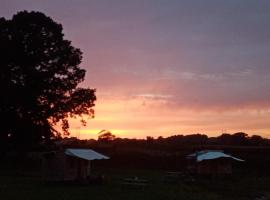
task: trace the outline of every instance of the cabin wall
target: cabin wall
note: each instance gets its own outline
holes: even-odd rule
[[[44,157],[42,167],[42,175],[44,180],[47,181],[65,181],[80,180],[85,179],[89,176],[91,172],[90,165],[90,161],[89,161],[74,157],[65,155],[64,152],[60,151],[50,155],[50,154]]]
[[[64,167],[63,165],[64,171],[64,180],[66,181],[75,180],[77,179],[78,167],[77,161],[78,159],[74,157],[64,155],[65,158],[64,163]]]
[[[47,181],[59,181],[64,180],[65,176],[65,156],[62,154],[57,152],[55,153],[49,154],[44,157],[42,165],[42,175],[44,180]]]
[[[85,160],[81,159],[77,159],[77,168],[76,166],[77,172],[77,176],[76,178],[80,180],[82,179],[86,179],[90,174],[90,161]]]
[[[204,161],[197,163],[197,174],[205,175],[210,174],[214,174],[218,175],[225,174],[231,174],[232,172],[232,165],[231,161],[226,159],[226,160],[221,159],[216,159],[214,160],[210,160]]]

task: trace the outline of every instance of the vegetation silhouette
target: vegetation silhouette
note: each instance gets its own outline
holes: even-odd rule
[[[98,141],[107,142],[109,142],[115,139],[117,137],[110,132],[111,131],[106,130],[102,130],[97,134],[99,134],[98,139]]]
[[[58,141],[67,141],[67,145],[69,140],[71,144],[78,146],[87,146],[103,144],[105,140],[109,146],[117,146],[133,148],[133,147],[140,148],[150,148],[162,150],[175,150],[184,148],[188,147],[199,146],[215,146],[219,147],[230,146],[235,147],[240,146],[247,146],[270,147],[270,139],[262,137],[258,135],[253,135],[249,136],[247,133],[241,132],[237,132],[232,134],[224,133],[218,136],[214,137],[209,137],[204,134],[194,134],[184,135],[178,134],[167,137],[160,136],[156,138],[148,136],[144,139],[128,138],[121,138],[117,137],[108,130],[103,130],[98,133],[99,135],[97,140],[93,139],[85,140],[80,140],[76,138],[63,138]]]
[[[92,117],[94,116],[93,106],[96,99],[95,93],[95,89],[77,87],[84,79],[86,70],[79,68],[82,58],[82,54],[81,50],[72,46],[71,41],[64,39],[63,29],[61,24],[56,23],[53,19],[40,12],[33,12],[23,11],[17,13],[9,20],[4,18],[0,18],[0,57],[0,89],[2,93],[0,100],[0,119],[1,123],[0,130],[0,146],[4,148],[7,143],[26,145],[33,144],[42,140],[49,141],[53,138],[60,136],[60,132],[54,129],[54,125],[60,123],[64,134],[68,134],[69,125],[68,118],[73,117],[80,116],[82,124],[87,123],[82,117],[86,115]]]

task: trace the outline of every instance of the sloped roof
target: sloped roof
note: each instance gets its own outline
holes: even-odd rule
[[[230,158],[237,161],[245,161],[241,159],[240,159],[224,153],[221,151],[213,151],[207,150],[209,151],[202,151],[188,155],[189,159],[190,157],[194,157],[198,163],[199,162],[206,160],[211,160],[221,158]]]
[[[75,149],[69,148],[65,150],[65,154],[71,156],[76,157],[87,160],[97,160],[104,159],[108,159],[110,158],[97,152],[93,150],[89,149]]]

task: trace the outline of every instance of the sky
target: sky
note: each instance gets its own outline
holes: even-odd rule
[[[82,86],[97,89],[97,100],[95,108],[95,119],[88,120],[87,126],[81,126],[79,120],[71,119],[71,132],[82,139],[91,138],[96,138],[99,131],[104,129],[109,130],[118,137],[141,138],[148,136],[156,137],[161,136],[165,137],[176,134],[202,133],[211,136],[219,135],[223,132],[233,133],[240,131],[270,137],[270,25],[270,0],[112,0],[57,0],[53,1],[35,0],[0,0],[0,16],[9,19],[17,12],[22,10],[35,11],[41,11],[63,25],[65,38],[72,41],[72,45],[79,48],[83,51],[83,61],[80,66],[88,71]]]

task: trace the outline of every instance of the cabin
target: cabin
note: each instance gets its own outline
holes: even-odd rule
[[[244,160],[234,157],[228,154],[226,154],[222,151],[216,150],[206,150],[202,151],[199,151],[192,154],[190,154],[186,157],[187,159],[187,167],[188,171],[194,174],[201,175],[225,175],[232,174],[232,163],[236,161],[237,162],[243,162]]]
[[[92,161],[97,160],[108,159],[110,158],[97,152],[91,149],[75,149],[70,148],[57,151],[48,152],[43,155],[42,170],[43,180],[48,181],[67,181],[82,180],[86,180],[90,177],[91,173],[91,167]]]

